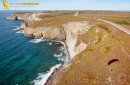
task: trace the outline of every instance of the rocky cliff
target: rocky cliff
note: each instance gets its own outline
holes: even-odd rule
[[[81,17],[65,16],[61,16],[59,17],[44,19],[36,21],[34,20],[28,21],[21,23],[20,27],[23,31],[24,30],[25,35],[37,37],[42,37],[47,39],[60,40],[64,41],[66,44],[68,48],[69,53],[71,58],[75,56],[77,54],[85,49],[87,45],[85,43],[81,42],[77,47],[75,46],[77,42],[79,36],[84,34],[85,33],[93,26],[95,25],[90,24],[90,22],[86,19]]]
[[[48,13],[44,13],[30,12],[16,12],[7,17],[7,19],[12,20],[25,20],[29,21],[36,20],[41,20],[42,16],[45,16],[50,14]]]
[[[49,79],[46,85],[98,85],[121,85],[119,84],[129,85],[130,81],[130,79],[125,80],[123,79],[126,79],[126,75],[129,75],[130,70],[129,61],[129,57],[127,52],[129,52],[130,42],[129,43],[130,38],[127,34],[117,29],[113,26],[94,19],[80,17],[76,16],[77,17],[71,16],[65,16],[51,17],[44,19],[37,19],[37,16],[33,17],[32,18],[32,14],[30,15],[31,17],[25,17],[28,15],[24,14],[24,16],[20,15],[17,17],[19,18],[27,20],[27,22],[23,22],[20,26],[24,31],[25,35],[32,36],[41,37],[49,39],[60,40],[64,41],[66,45],[66,49],[67,49],[70,56],[69,60],[70,61],[66,63],[56,71],[53,74]],[[14,20],[13,15],[12,15],[7,18]],[[29,19],[24,19],[27,18]],[[122,75],[123,72],[123,77]]]
[[[82,43],[77,47],[75,47],[77,40],[80,34],[81,35],[82,35],[88,31],[92,26],[87,19],[81,17],[67,16],[50,17],[46,19],[41,18],[42,15],[42,17],[50,14],[46,13],[28,13],[22,12],[24,13],[19,12],[15,12],[17,13],[12,14],[8,17],[7,18],[7,19],[14,20],[15,20],[17,16],[18,20],[26,20],[26,22],[21,23],[20,27],[23,31],[24,30],[25,35],[37,37],[44,37],[42,38],[57,40],[61,40],[65,42],[68,48],[69,54],[70,52],[70,57],[74,57],[77,54],[82,51],[86,48],[86,44]]]
[[[88,21],[84,21],[80,22],[69,22],[65,24],[61,25],[57,27],[39,27],[35,28],[31,27],[25,27],[24,29],[24,33],[29,36],[33,36],[46,38],[49,39],[62,40],[66,42],[68,47],[69,47],[70,55],[72,57],[73,57],[87,47],[86,46],[86,45],[82,43],[77,47],[75,49],[75,45],[80,34],[81,35],[82,35],[88,31],[91,27],[88,23]]]
[[[26,35],[31,35],[29,36],[33,35],[34,36],[47,38],[54,39],[62,39],[64,40],[77,39],[79,34],[82,34],[89,30],[90,26],[89,26],[87,21],[84,21],[80,22],[69,22],[60,26],[56,27],[39,27],[35,28],[28,26],[30,27],[26,27],[26,23],[25,22],[21,24],[21,26],[19,27],[24,28],[24,31]]]

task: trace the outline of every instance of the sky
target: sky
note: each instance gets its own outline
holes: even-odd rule
[[[12,10],[130,10],[130,0],[7,0],[9,4],[10,3],[14,3],[27,2],[38,2],[39,4],[39,6],[27,7],[9,7],[11,11]],[[4,10],[3,4],[2,0],[0,0],[0,10]]]

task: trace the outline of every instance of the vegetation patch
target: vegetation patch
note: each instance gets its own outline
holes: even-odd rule
[[[101,39],[100,36],[95,44],[99,44],[97,43],[101,42]]]
[[[93,49],[91,48],[87,51],[93,51]]]
[[[129,22],[125,20],[121,21],[115,23],[119,24],[123,24],[130,25],[130,22]]]
[[[94,49],[91,48],[87,50],[87,54],[88,54],[94,50]]]
[[[99,27],[108,32],[109,34],[111,32],[107,26],[102,24],[98,24],[98,28]]]
[[[103,27],[104,30],[108,31],[110,29],[107,27]]]
[[[104,46],[100,48],[102,49],[101,50],[105,52],[108,52],[110,48],[110,46]]]

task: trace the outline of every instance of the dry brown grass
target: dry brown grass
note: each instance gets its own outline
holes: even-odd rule
[[[34,12],[15,12],[15,14],[23,14],[32,13],[36,13]]]
[[[81,12],[79,15],[79,16],[92,17],[103,19],[108,20],[121,25],[124,26],[124,24],[126,28],[129,29],[130,29],[130,12],[119,12],[105,11],[89,11],[85,12]]]
[[[101,28],[103,27],[97,26],[96,26],[92,28],[86,33],[83,35],[79,36],[78,42],[82,41],[86,43],[89,42],[93,43],[92,42],[94,41],[94,37],[97,36],[101,38],[105,35],[107,34],[107,37],[101,40],[99,43],[95,44],[91,44],[91,46],[87,47],[84,51],[80,53],[72,60],[71,65],[67,68],[65,72],[64,71],[54,85],[108,85],[112,84],[117,85],[129,85],[130,81],[130,78],[127,78],[127,80],[125,82],[121,83],[117,81],[117,78],[118,74],[123,73],[129,76],[130,74],[130,57],[127,56],[123,51],[117,39],[119,39],[123,44],[126,50],[130,53],[129,51],[130,46],[130,42],[129,40],[130,36],[122,31],[121,31],[118,29],[116,29],[120,35],[120,38],[119,36],[114,29],[115,27],[112,26],[108,24],[105,24],[105,27],[108,27],[110,32],[111,33],[105,32],[107,31]],[[117,59],[120,61],[116,62],[111,63],[113,64],[108,65],[108,62],[113,59]],[[113,83],[110,83],[108,80],[109,77],[113,78],[112,79]],[[98,33],[95,32],[96,28],[100,29],[100,32]],[[101,22],[96,25],[102,24],[102,22]]]
[[[31,27],[36,28],[39,27],[51,27],[60,26],[69,22],[75,22],[86,21],[91,20],[86,18],[81,17],[67,16],[57,16],[59,17],[55,17],[44,19],[40,21],[34,21],[30,23],[33,23],[28,26]]]
[[[41,15],[40,16],[41,19],[50,18],[60,16],[71,15],[75,14],[73,12],[69,11],[47,11],[42,13],[46,13],[46,16],[45,14]]]
[[[69,16],[72,14],[65,16],[64,16],[61,14],[60,13],[56,15],[52,16],[46,15],[48,16],[43,16],[43,18],[47,18],[40,21],[33,21],[32,24],[29,25],[29,27],[37,28],[38,27],[55,27],[60,26],[63,24],[67,24],[65,23],[70,22],[89,21],[91,25],[92,24],[94,23],[96,26],[92,27],[89,31],[82,35],[79,35],[78,38],[76,45],[77,47],[81,42],[81,41],[89,45],[84,51],[75,56],[75,58],[71,61],[71,65],[61,74],[59,78],[55,83],[54,85],[110,85],[111,83],[108,80],[109,77],[112,77],[112,81],[116,81],[115,82],[111,84],[115,85],[129,85],[130,83],[130,78],[128,78],[125,82],[121,83],[117,81],[117,75],[121,73],[123,73],[127,75],[130,75],[130,57],[124,53],[120,44],[120,42],[121,42],[127,52],[130,54],[130,36],[122,31],[114,27],[113,26],[102,22],[87,18],[83,18],[83,16],[87,16],[99,18],[104,19],[120,24],[121,23],[117,23],[124,20],[125,21],[130,21],[130,13],[114,12],[95,12],[91,11],[89,12],[80,12],[79,17]],[[113,59],[118,59],[119,61],[120,62],[115,62],[110,65],[107,63]],[[125,28],[129,28],[129,24],[124,24],[126,23],[120,25],[125,26],[127,27]],[[94,43],[95,39],[96,40],[95,36],[97,37],[97,41]],[[101,31],[97,32],[96,31],[97,29]],[[104,38],[105,34],[107,37]],[[50,15],[54,15],[52,14],[50,13]],[[118,33],[115,32],[117,31]]]

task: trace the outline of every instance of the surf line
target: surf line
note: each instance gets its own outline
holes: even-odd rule
[[[55,79],[59,78],[59,77],[61,74],[66,68],[63,66],[68,63],[70,62],[68,61],[71,61],[70,53],[69,52],[68,47],[65,41],[59,41],[57,42],[62,42],[62,43],[65,47],[67,54],[68,60],[63,64],[57,68],[55,68],[53,72],[48,78],[45,84],[43,85],[52,85],[53,83],[54,77]]]

